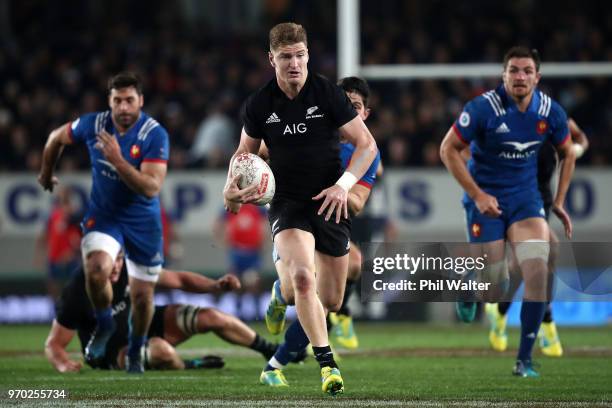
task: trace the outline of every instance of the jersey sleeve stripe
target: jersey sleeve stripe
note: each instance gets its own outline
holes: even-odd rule
[[[72,144],[73,142],[74,144],[74,137],[72,129],[72,124],[74,123],[71,121],[67,123],[67,130],[69,138]]]
[[[486,93],[482,95],[486,98],[494,111],[496,116],[500,116],[501,114],[501,113],[496,103],[493,99],[493,97],[489,94],[491,93]]]
[[[159,126],[159,123],[155,120],[151,118],[149,118],[145,123],[140,130],[138,135],[138,139],[143,141],[147,139],[149,132],[155,128],[155,127]]]
[[[563,139],[560,143],[557,144],[557,146],[560,146],[566,143],[570,137],[571,135],[569,131],[568,133]]]
[[[368,181],[363,180],[359,180],[356,184],[361,185],[369,189],[372,189],[372,184],[367,182]]]
[[[497,92],[496,91],[492,91],[492,95],[494,100],[497,102],[497,106],[499,107],[501,115],[505,115],[506,113],[505,108],[504,110],[503,104],[501,98]]]
[[[167,163],[167,161],[166,159],[154,158],[146,158],[142,160],[144,161],[142,162],[146,162],[163,163]]]
[[[463,136],[458,128],[456,124],[453,124],[452,128],[453,128],[456,134],[461,141],[466,144],[470,144],[469,143]]]
[[[481,96],[484,96],[487,100],[493,109],[494,113],[495,111],[495,116],[500,116],[505,113],[505,112],[493,94],[493,91],[485,93]]]

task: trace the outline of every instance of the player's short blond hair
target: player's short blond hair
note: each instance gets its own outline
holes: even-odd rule
[[[275,26],[269,31],[269,40],[270,50],[273,51],[282,46],[296,44],[302,41],[307,47],[307,33],[303,26],[295,23],[287,22],[289,23],[282,23]]]

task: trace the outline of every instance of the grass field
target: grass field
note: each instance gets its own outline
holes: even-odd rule
[[[48,327],[36,326],[0,326],[0,407],[12,404],[40,406],[245,406],[272,407],[303,406],[315,407],[408,406],[441,406],[515,407],[534,406],[612,406],[612,334],[610,328],[562,328],[561,335],[567,355],[557,359],[543,357],[536,352],[535,358],[541,365],[542,379],[523,379],[510,376],[518,340],[518,331],[510,331],[510,352],[500,354],[488,350],[486,331],[482,326],[439,326],[384,323],[356,325],[360,340],[360,350],[342,353],[340,364],[346,386],[345,394],[334,399],[321,394],[317,364],[311,359],[301,365],[294,365],[285,370],[291,386],[287,389],[273,389],[257,384],[264,360],[249,350],[227,346],[212,335],[197,336],[178,348],[184,355],[207,353],[222,354],[226,360],[226,367],[220,370],[192,370],[177,372],[148,372],[143,376],[129,376],[121,372],[94,371],[88,368],[77,374],[58,374],[49,366],[41,351]],[[8,389],[65,389],[69,395],[68,399],[60,401],[8,400]],[[255,326],[261,334],[265,329],[261,326]],[[75,340],[70,349],[77,351]]]

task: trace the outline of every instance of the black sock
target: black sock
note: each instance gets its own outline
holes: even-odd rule
[[[351,315],[350,310],[348,306],[348,302],[352,293],[353,288],[355,283],[355,281],[351,280],[347,280],[343,299],[341,306],[338,312],[338,314],[349,316]]]
[[[499,302],[497,305],[499,314],[503,316],[507,314],[507,312],[511,305],[511,302]]]
[[[547,303],[547,305],[543,319],[543,322],[548,323],[549,323],[553,322],[552,311],[552,309],[550,303]]]
[[[258,333],[253,342],[253,343],[248,347],[262,354],[266,359],[270,359],[274,354],[278,348],[278,344],[274,344],[261,337]]]
[[[318,362],[321,368],[328,366],[334,368],[338,368],[334,358],[333,354],[329,345],[322,347],[314,347],[313,345],[313,350],[315,358]]]

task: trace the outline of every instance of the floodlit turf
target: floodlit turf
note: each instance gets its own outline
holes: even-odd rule
[[[289,367],[285,373],[291,387],[284,389],[272,389],[258,384],[258,379],[264,360],[251,351],[227,346],[212,335],[201,335],[182,345],[179,350],[188,355],[204,353],[209,350],[226,358],[226,367],[220,370],[201,370],[148,372],[143,376],[129,376],[121,372],[95,371],[87,368],[76,374],[57,374],[47,363],[41,351],[48,328],[39,326],[0,326],[0,407],[10,402],[7,398],[7,389],[65,389],[70,399],[61,402],[61,406],[231,406],[285,407],[305,404],[310,407],[363,406],[478,406],[518,407],[531,406],[534,400],[540,402],[535,406],[612,406],[612,336],[609,328],[561,328],[560,332],[567,355],[559,359],[545,358],[536,353],[535,359],[541,364],[542,379],[521,379],[510,376],[515,351],[499,354],[488,350],[486,329],[479,325],[436,326],[400,324],[356,324],[362,348],[354,352],[343,354],[340,364],[346,385],[345,394],[334,399],[321,394],[318,367],[313,360]],[[518,331],[511,330],[509,347],[514,351],[518,340]],[[55,402],[29,401],[36,406],[52,406]],[[264,326],[256,326],[258,332],[263,333]],[[76,351],[76,342],[70,348]]]

